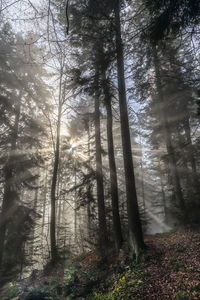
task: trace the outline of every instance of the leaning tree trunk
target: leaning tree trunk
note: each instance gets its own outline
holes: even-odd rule
[[[102,164],[102,160],[101,151],[102,153],[101,144],[100,123],[100,107],[99,98],[97,94],[95,97],[95,123],[95,135],[96,157],[96,173],[97,193],[98,211],[99,231],[100,247],[101,255],[105,257],[106,244],[107,246],[108,238],[107,232],[106,217],[105,211],[104,192],[103,179]]]
[[[58,134],[60,131],[59,127],[57,130],[57,137],[55,153],[54,165],[53,172],[51,188],[51,210],[50,229],[50,233],[51,253],[51,262],[55,264],[57,256],[56,237],[56,194],[57,176],[58,172],[59,160],[59,150],[60,138]],[[60,125],[58,125],[56,126],[60,127]]]
[[[127,104],[124,71],[124,66],[123,47],[121,35],[120,12],[120,2],[121,1],[117,0],[115,6],[115,15],[116,37],[117,65],[118,77],[119,104],[120,110],[121,131],[122,139],[123,157],[124,161],[125,177],[126,186],[127,202],[128,221],[129,231],[130,245],[132,253],[136,252],[135,253],[137,258],[140,249],[144,249],[144,244],[142,228],[139,211],[137,197],[133,164],[131,145],[130,132],[129,125]]]
[[[105,103],[107,114],[107,135],[108,151],[109,163],[110,173],[111,195],[112,203],[113,225],[115,239],[115,243],[117,252],[119,252],[119,251],[122,246],[123,241],[119,211],[119,202],[118,191],[117,174],[115,158],[114,150],[113,133],[113,120],[111,102],[111,96],[109,90],[109,84],[106,80],[105,77],[105,73],[104,76],[104,87]]]
[[[14,213],[15,207],[15,200],[17,197],[17,193],[14,187],[13,180],[14,164],[15,166],[14,158],[15,160],[14,155],[17,148],[17,143],[19,127],[19,123],[21,107],[21,93],[18,100],[20,101],[16,104],[16,109],[15,122],[13,127],[13,131],[11,137],[11,150],[6,164],[4,168],[4,175],[5,181],[3,199],[2,207],[2,211],[0,217],[0,268],[1,270],[4,251],[5,241],[6,235],[6,231],[9,223]]]
[[[168,118],[166,110],[164,103],[165,103],[164,94],[163,96],[161,77],[160,66],[159,59],[157,54],[157,50],[155,45],[153,45],[153,55],[155,71],[156,81],[156,86],[159,98],[159,103],[161,106],[160,111],[160,115],[161,119],[160,122],[163,128],[166,147],[168,155],[170,174],[171,172],[173,186],[175,194],[176,199],[182,212],[184,217],[187,219],[187,214],[185,205],[185,201],[183,195],[181,187],[179,174],[178,172],[176,160],[174,150],[172,143],[171,131],[169,125]]]

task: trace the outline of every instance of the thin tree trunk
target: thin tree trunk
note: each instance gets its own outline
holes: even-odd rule
[[[164,219],[167,224],[168,221],[167,209],[166,204],[166,198],[164,188],[163,178],[161,166],[160,159],[159,157],[159,168],[160,178],[161,190],[162,198],[162,202],[164,213]]]
[[[141,176],[141,184],[142,196],[142,200],[143,204],[144,214],[146,213],[145,211],[146,207],[145,202],[145,197],[144,182],[144,177],[143,166],[142,155],[141,158],[140,164]]]
[[[99,228],[100,248],[102,256],[104,256],[106,248],[105,250],[104,248],[106,247],[108,239],[107,231],[106,218],[105,211],[104,194],[103,177],[102,166],[101,145],[100,123],[100,106],[99,99],[98,95],[96,96],[95,97],[95,135],[96,157],[96,173],[97,191],[98,213]]]
[[[141,131],[140,118],[138,118],[139,128],[140,143],[141,155],[140,162],[141,178],[141,186],[142,196],[142,200],[144,212],[144,218],[146,215],[146,208],[145,197],[144,180],[143,159],[142,141],[142,135]]]
[[[61,71],[60,77],[59,92],[59,96],[58,113],[57,128],[56,143],[54,161],[53,174],[52,178],[51,191],[51,211],[50,228],[50,232],[51,252],[51,261],[53,265],[55,263],[58,256],[56,242],[56,189],[57,183],[58,171],[60,152],[60,129],[61,125],[62,105],[62,95],[61,91],[62,85],[62,69]]]
[[[57,178],[59,161],[59,157],[60,139],[60,120],[58,120],[57,129],[57,136],[55,153],[55,157],[54,164],[52,181],[51,188],[51,211],[50,230],[51,250],[51,257],[52,263],[55,263],[56,261],[57,256],[56,237],[55,227],[56,219],[56,192]]]
[[[47,193],[48,177],[48,170],[49,169],[45,170],[44,180],[44,184],[43,199],[42,215],[42,232],[41,230],[42,242],[44,238],[43,239],[44,231],[45,224],[46,208]]]
[[[141,155],[140,162],[141,178],[141,182],[142,198],[144,213],[145,216],[146,214],[146,210],[145,212],[146,207],[145,200],[145,195],[144,182],[144,178],[143,157],[142,143],[141,132],[140,133],[140,139]],[[139,126],[139,132],[140,130],[140,125]],[[138,122],[140,123],[140,121]]]
[[[87,226],[88,236],[90,239],[91,233],[91,204],[90,202],[92,190],[91,192],[91,184],[89,181],[87,188],[87,201],[88,199],[87,206]],[[91,137],[90,132],[90,117],[88,114],[88,119],[85,120],[85,124],[87,132],[88,138],[88,157],[89,171],[87,172],[90,172],[90,168],[91,162],[90,164],[91,158],[90,141]]]
[[[111,192],[112,206],[113,222],[113,226],[115,238],[115,244],[117,252],[119,252],[119,251],[122,246],[123,240],[121,228],[121,224],[119,212],[119,201],[118,192],[117,173],[115,159],[114,149],[113,134],[112,129],[113,131],[113,120],[111,102],[111,96],[110,96],[108,83],[107,83],[105,79],[104,85],[105,103],[107,114],[107,132],[108,154],[109,160],[110,176]],[[104,73],[104,78],[105,78],[105,74]]]
[[[60,237],[60,233],[61,227],[60,229],[61,221],[61,216],[62,204],[63,198],[60,194],[59,203],[58,201],[58,206],[57,211],[58,209],[57,216],[57,239],[58,241]],[[59,179],[60,177],[59,182],[60,182],[59,185],[59,192],[63,191],[62,190],[63,183],[62,178],[61,179],[59,174]],[[58,196],[58,193],[57,194]]]
[[[116,41],[117,60],[118,82],[119,99],[120,115],[121,127],[122,143],[124,164],[126,185],[127,205],[128,218],[129,234],[131,251],[136,254],[136,258],[139,254],[139,250],[144,248],[144,244],[142,228],[139,212],[137,197],[133,164],[132,155],[130,133],[129,125],[127,104],[126,99],[126,92],[124,72],[124,66],[123,47],[121,35],[120,12],[120,1],[117,1],[115,8]]]
[[[32,243],[30,253],[32,260],[34,256],[34,247],[35,231],[35,223],[33,229],[31,236],[31,241]],[[34,212],[38,213],[37,212],[38,200],[38,189],[36,189],[35,192],[34,200],[34,204],[33,208]]]
[[[189,116],[187,115],[184,121],[184,127],[186,139],[187,143],[189,146],[190,147],[188,153],[189,162],[190,162],[193,174],[192,175],[194,183],[196,188],[198,188],[198,185],[199,181],[197,172],[196,163],[193,153],[193,149],[191,135],[191,131],[190,127]]]
[[[76,163],[76,159],[75,157],[74,168],[74,183],[75,187],[74,192],[74,239],[76,245],[77,243],[77,191],[76,187],[77,183],[77,178]]]

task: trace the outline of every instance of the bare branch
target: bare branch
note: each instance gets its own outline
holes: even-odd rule
[[[17,0],[8,5],[2,8],[0,12],[2,12],[4,10],[17,3],[21,1],[19,0]]]

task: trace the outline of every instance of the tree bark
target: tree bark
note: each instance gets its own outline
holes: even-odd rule
[[[90,203],[92,193],[91,184],[91,182],[89,182],[87,186],[87,231],[89,239],[90,239],[91,235],[91,201]],[[87,132],[87,136],[88,140],[87,144],[88,152],[88,162],[89,168],[88,172],[90,172],[91,166],[91,155],[90,142],[91,137],[90,130],[90,115],[88,114],[84,119],[85,128]]]
[[[106,247],[108,240],[105,209],[104,194],[103,178],[102,165],[102,160],[101,151],[102,153],[101,144],[100,123],[100,107],[99,98],[97,94],[95,97],[95,136],[96,158],[96,174],[97,192],[98,212],[99,230],[100,246],[100,250],[103,257],[106,249],[103,249]]]
[[[54,160],[53,173],[51,187],[51,209],[50,230],[50,234],[51,254],[51,264],[55,264],[58,257],[56,242],[56,191],[58,172],[60,153],[60,129],[61,125],[62,105],[62,97],[61,93],[62,83],[62,69],[61,71],[60,78],[59,90],[59,94],[58,115],[57,125],[56,142]]]
[[[62,206],[63,198],[64,197],[60,196],[57,209],[57,239],[58,241],[60,237],[60,233],[61,229],[60,231],[61,220],[61,216]],[[61,177],[61,173],[60,171],[59,178],[59,185],[58,183],[59,189],[57,189],[57,197],[59,196],[59,192],[62,191],[63,181]]]
[[[119,101],[120,113],[121,129],[122,143],[125,175],[127,202],[128,221],[129,231],[130,245],[132,253],[136,252],[135,253],[137,258],[139,253],[140,249],[144,249],[144,244],[142,228],[139,212],[137,197],[134,172],[132,155],[130,134],[126,94],[125,80],[124,73],[124,66],[123,47],[121,35],[120,10],[120,2],[121,1],[117,0],[114,9],[115,15],[116,37],[117,64]]]
[[[121,228],[121,224],[119,212],[119,202],[118,191],[117,174],[115,158],[114,149],[113,134],[112,129],[113,131],[113,120],[111,102],[111,97],[109,91],[109,87],[104,74],[104,87],[105,103],[107,114],[107,133],[108,153],[109,161],[110,177],[111,191],[112,207],[113,221],[113,225],[115,240],[115,244],[117,252],[121,249],[123,241],[122,233]]]
[[[78,220],[77,215],[78,215],[77,208],[77,187],[76,189],[77,181],[77,168],[76,157],[74,163],[73,161],[74,167],[74,187],[75,185],[74,194],[74,240],[76,245],[77,241],[77,236],[78,232],[77,227],[78,229],[77,222],[77,218]]]

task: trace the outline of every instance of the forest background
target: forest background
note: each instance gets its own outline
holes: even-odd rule
[[[199,197],[199,90],[199,25],[200,5],[191,0],[174,1],[100,1],[36,1],[2,1],[0,5],[1,30],[0,57],[1,78],[0,89],[0,186],[0,260],[1,286],[14,278],[23,278],[30,275],[36,269],[41,270],[49,263],[54,265],[59,261],[97,248],[101,257],[105,259],[114,250],[117,254],[124,247],[129,249],[130,256],[138,258],[145,249],[144,234],[164,232],[179,224],[198,224],[200,208]]]

